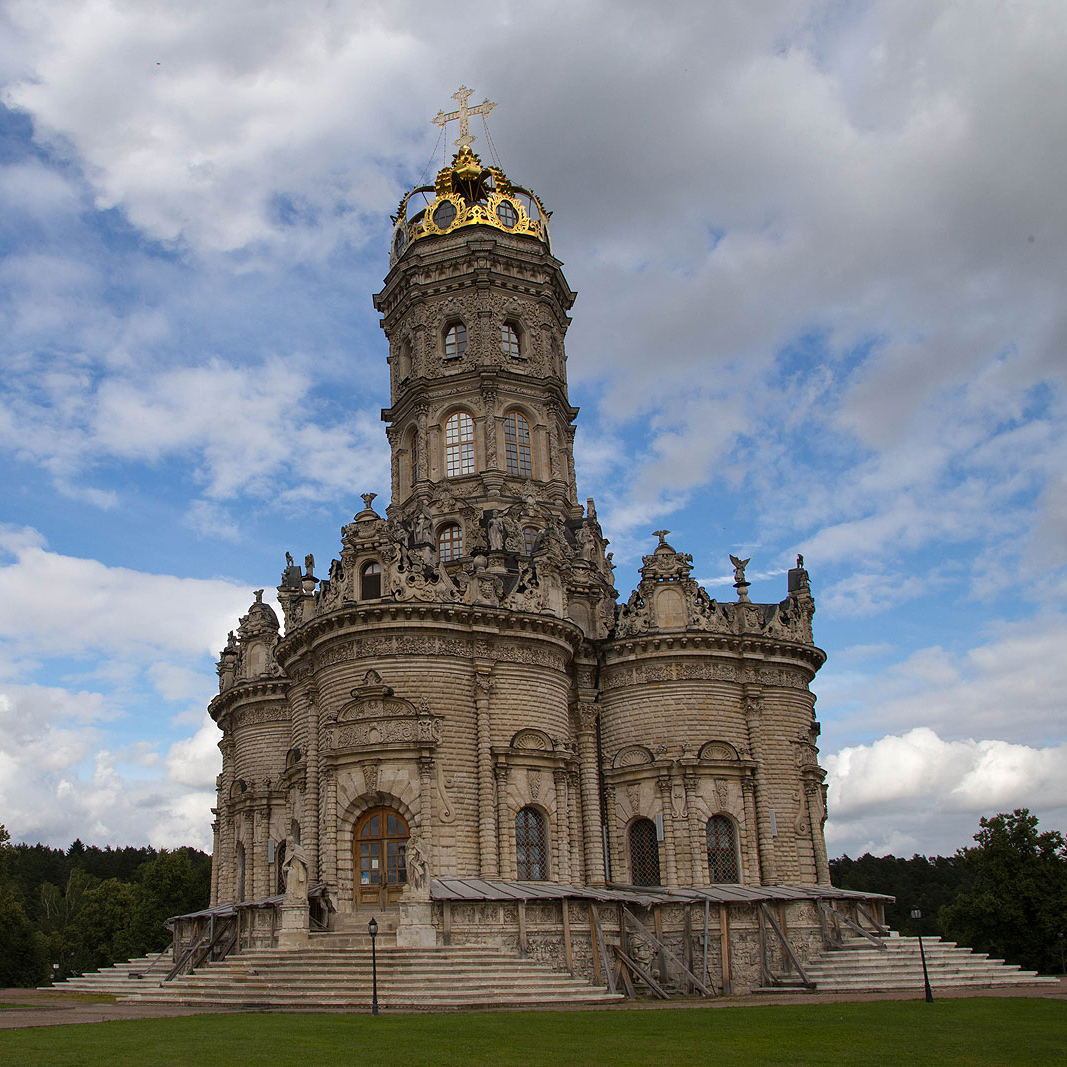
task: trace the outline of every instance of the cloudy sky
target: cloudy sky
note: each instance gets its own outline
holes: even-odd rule
[[[0,817],[16,840],[208,846],[217,736],[203,709],[216,687],[213,658],[256,588],[276,585],[286,550],[329,560],[364,490],[388,495],[388,455],[378,412],[387,401],[385,346],[370,299],[387,270],[389,216],[404,191],[441,164],[433,117],[462,82],[498,103],[489,126],[505,170],[551,207],[554,246],[579,297],[568,341],[572,401],[582,406],[577,447],[581,496],[595,496],[627,596],[654,528],[668,527],[714,596],[731,596],[729,552],[752,556],[753,599],[778,601],[793,554],[804,552],[817,598],[816,637],[830,657],[816,684],[831,802],[830,853],[947,853],[970,841],[980,815],[1027,805],[1050,827],[1067,825],[1067,301],[1067,209],[1067,6],[1059,0],[762,0],[758,3],[499,2],[466,16],[453,4],[262,0],[9,0],[0,11],[0,479]]]

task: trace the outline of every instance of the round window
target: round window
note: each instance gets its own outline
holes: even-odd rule
[[[405,243],[405,234],[403,228],[397,228],[394,240],[394,250],[396,255],[399,256],[403,250]]]
[[[449,201],[445,200],[440,203],[434,211],[432,216],[432,220],[434,224],[438,229],[443,231],[448,229],[452,224],[456,217],[457,212],[455,206]]]
[[[503,226],[509,229],[513,228],[517,224],[518,218],[518,214],[513,204],[505,200],[499,203],[496,209],[496,213],[499,220]]]

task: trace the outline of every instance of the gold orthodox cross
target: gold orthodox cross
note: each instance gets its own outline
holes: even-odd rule
[[[463,85],[452,97],[459,102],[459,109],[448,113],[440,111],[433,120],[434,124],[439,125],[443,130],[448,122],[458,120],[460,124],[460,137],[454,142],[457,147],[471,144],[476,138],[469,133],[469,115],[479,115],[487,116],[496,104],[485,99],[480,105],[468,107],[467,103],[473,92]]]

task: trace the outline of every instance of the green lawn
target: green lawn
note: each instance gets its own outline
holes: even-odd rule
[[[387,1016],[247,1014],[59,1026],[0,1032],[0,1063],[7,1065],[215,1065],[343,1065],[411,1067],[426,1065],[612,1065],[697,1065],[768,1064],[836,1066],[845,1065],[1044,1065],[1067,1063],[1067,1003],[1052,1000],[983,998],[936,1001],[932,1006],[920,1001],[681,1009]]]

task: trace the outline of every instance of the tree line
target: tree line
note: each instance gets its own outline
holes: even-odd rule
[[[168,917],[208,906],[211,857],[194,849],[98,848],[76,841],[65,851],[41,845],[13,844],[0,824],[0,987],[38,985],[119,961],[161,951],[171,939],[162,922]],[[840,888],[882,893],[897,897],[885,910],[888,926],[906,935],[919,932],[910,910],[919,907],[923,934],[937,935],[1041,973],[1062,973],[1067,919],[1067,844],[1060,831],[1039,831],[1038,819],[1025,808],[981,819],[974,845],[947,857],[843,856],[830,862],[832,883]]]
[[[211,857],[195,849],[158,850],[148,847],[100,848],[75,840],[66,851],[42,845],[11,844],[7,830],[0,824],[0,987],[31,987],[99,968],[112,963],[161,951],[170,944],[170,935],[163,924],[167,917],[205,908],[209,900]]]
[[[864,855],[855,860],[846,856],[830,861],[831,879],[836,887],[891,894],[897,901],[886,908],[887,925],[904,934],[922,933],[935,935],[1040,973],[1063,973],[1067,927],[1067,843],[1059,830],[1039,831],[1038,818],[1024,808],[980,819],[975,846],[964,848],[951,857],[914,856],[910,859]],[[918,923],[909,916],[912,907],[922,912]]]

